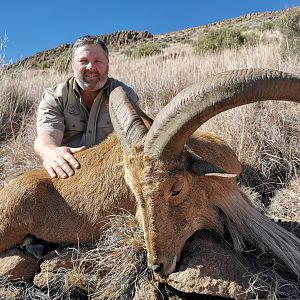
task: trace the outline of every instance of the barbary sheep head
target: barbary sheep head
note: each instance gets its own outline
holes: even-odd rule
[[[143,229],[148,256],[148,266],[161,275],[166,275],[174,271],[182,249],[188,238],[198,230],[207,229],[223,234],[224,226],[221,213],[228,214],[232,213],[234,221],[234,209],[244,211],[243,218],[247,213],[242,204],[238,207],[235,203],[243,201],[236,182],[236,177],[240,172],[240,165],[233,152],[223,141],[211,134],[200,133],[192,135],[202,124],[214,116],[228,109],[253,102],[267,100],[284,100],[300,102],[300,81],[298,77],[278,71],[255,69],[226,72],[214,77],[200,84],[186,88],[158,113],[151,127],[147,127],[122,89],[118,88],[111,93],[110,100],[110,112],[114,128],[117,134],[124,153],[124,162],[125,180],[135,196],[137,205],[136,216]]]

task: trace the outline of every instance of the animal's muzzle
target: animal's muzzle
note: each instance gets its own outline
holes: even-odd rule
[[[163,271],[163,267],[164,267],[163,263],[155,264],[154,265],[149,263],[148,262],[148,267],[154,272],[158,274],[159,274]]]

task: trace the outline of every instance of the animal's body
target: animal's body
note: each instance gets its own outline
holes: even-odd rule
[[[51,179],[45,170],[40,169],[27,172],[13,180],[0,191],[0,251],[6,250],[22,242],[27,235],[33,235],[38,238],[52,243],[83,242],[89,242],[99,238],[101,233],[99,229],[105,224],[108,216],[119,212],[123,209],[134,214],[136,203],[134,196],[124,179],[124,173],[123,152],[114,132],[102,143],[77,154],[81,167],[77,170],[75,175],[66,179]],[[236,173],[239,169],[239,163],[231,149],[220,139],[210,134],[199,133],[191,140],[192,146],[200,156],[206,157],[213,163],[218,164],[226,170]],[[211,150],[215,154],[210,157]]]
[[[21,242],[28,233],[44,240],[55,243],[76,242],[86,242],[94,240],[99,237],[99,229],[105,222],[105,216],[115,213],[121,208],[133,212],[135,205],[134,197],[125,183],[123,177],[122,152],[115,136],[111,136],[104,142],[77,155],[82,167],[77,170],[75,175],[64,180],[60,179],[51,179],[44,170],[35,170],[27,172],[13,180],[0,191],[0,251],[10,248]]]

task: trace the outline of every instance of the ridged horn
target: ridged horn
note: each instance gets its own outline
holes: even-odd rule
[[[145,142],[144,151],[150,155],[162,158],[166,158],[172,155],[179,155],[191,134],[203,124],[211,118],[222,112],[235,107],[259,101],[272,100],[278,100],[300,102],[300,76],[269,69],[246,69],[242,70],[237,70],[221,73],[205,81],[204,83],[193,85],[183,90],[176,96],[160,111],[148,133]]]
[[[148,130],[143,121],[139,115],[135,110],[133,106],[122,87],[116,87],[111,93],[109,99],[109,111],[112,123],[124,152],[128,154],[134,145],[141,141],[142,138],[147,134]]]

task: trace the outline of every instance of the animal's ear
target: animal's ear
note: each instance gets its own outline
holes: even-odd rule
[[[211,176],[228,177],[226,178],[235,177],[238,175],[226,172],[224,169],[220,168],[219,167],[204,160],[199,156],[194,153],[188,152],[187,153],[188,155],[186,169],[190,172],[199,176]]]

